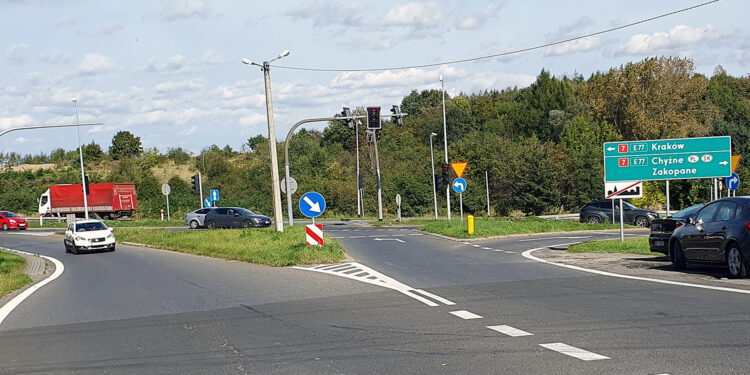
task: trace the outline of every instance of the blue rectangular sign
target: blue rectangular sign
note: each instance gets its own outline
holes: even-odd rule
[[[731,138],[727,136],[715,137],[613,142],[604,143],[604,162],[605,182],[662,180],[728,177],[731,173]]]

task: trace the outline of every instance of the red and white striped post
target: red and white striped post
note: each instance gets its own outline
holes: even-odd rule
[[[322,224],[311,224],[305,226],[306,236],[306,242],[307,246],[318,246],[323,247],[324,244],[323,239],[323,231]]]

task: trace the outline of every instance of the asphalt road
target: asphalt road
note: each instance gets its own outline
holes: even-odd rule
[[[309,269],[277,269],[161,251],[120,246],[115,253],[64,255],[60,237],[0,233],[1,246],[54,256],[65,263],[65,273],[21,304],[0,326],[0,373],[279,373],[287,374],[380,373],[515,374],[519,373],[622,374],[682,374],[705,373],[742,374],[750,372],[748,295],[605,277],[531,261],[521,256],[524,250],[600,238],[616,238],[614,234],[597,233],[525,237],[462,243],[425,235],[408,228],[373,228],[349,224],[326,226],[329,236],[337,237],[357,263],[346,266]]]

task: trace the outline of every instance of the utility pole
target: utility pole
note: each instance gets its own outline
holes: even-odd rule
[[[85,219],[89,219],[88,207],[87,200],[86,183],[86,179],[84,169],[84,165],[82,152],[82,148],[80,138],[80,131],[78,125],[76,128],[79,148],[79,152],[81,171],[82,184],[82,188],[84,207],[84,211]],[[73,99],[72,102],[74,103],[76,115],[76,124],[78,124],[79,120],[77,106],[77,99]]]
[[[356,152],[356,159],[357,199],[357,212],[358,216],[363,217],[364,215],[363,208],[362,195],[362,191],[363,187],[360,183],[360,165],[359,142],[359,134],[358,127],[361,121],[357,120],[355,123],[355,130]]]
[[[486,189],[487,209],[487,213],[488,219],[490,216],[490,208],[489,189],[489,184],[488,171],[485,171],[486,183]]]
[[[201,204],[201,208],[205,208],[204,205],[204,201],[202,187],[202,177],[200,169],[198,172],[199,187],[199,191]]]
[[[445,163],[449,164],[448,152],[447,135],[447,120],[446,116],[445,93],[443,76],[441,73],[440,77],[442,96],[443,117],[444,143]],[[448,220],[451,220],[450,192],[450,183],[446,188],[447,214]]]

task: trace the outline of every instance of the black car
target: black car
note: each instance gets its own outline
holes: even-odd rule
[[[620,214],[619,209],[619,203],[615,201],[615,208],[614,213],[616,220],[612,219],[613,213],[611,200],[602,200],[585,204],[580,211],[579,221],[583,223],[598,223],[619,221]],[[642,227],[648,227],[654,219],[659,217],[658,213],[654,211],[637,208],[629,203],[623,201],[623,207],[624,211],[623,215],[625,223]]]
[[[220,207],[218,208],[213,208],[204,216],[204,224],[208,229],[223,228],[239,228],[262,227],[267,227],[271,225],[271,221],[269,217],[256,214],[246,209],[237,207]]]
[[[720,199],[707,204],[696,213],[688,218],[687,223],[676,229],[670,238],[669,249],[669,256],[676,269],[685,269],[688,263],[700,263],[720,265],[725,265],[728,269],[730,278],[746,277],[748,265],[747,261],[750,257],[750,197],[733,197]]]
[[[649,238],[649,244],[651,252],[659,252],[664,254],[668,254],[668,246],[669,240],[674,230],[680,226],[685,224],[689,218],[705,205],[705,203],[701,203],[687,208],[678,212],[671,216],[661,219],[659,218],[652,220],[651,226],[651,230]]]

